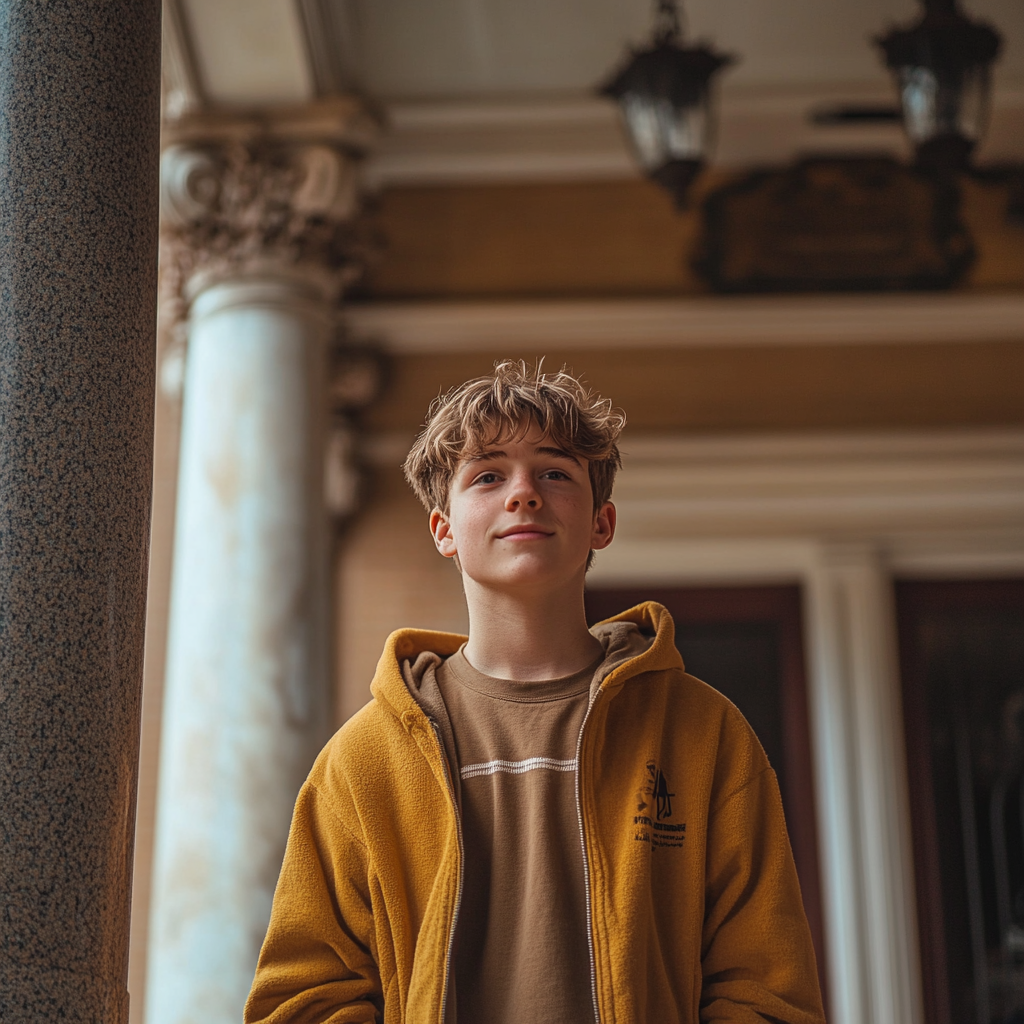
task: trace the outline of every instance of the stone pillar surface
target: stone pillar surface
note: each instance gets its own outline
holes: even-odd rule
[[[838,542],[823,545],[807,578],[807,621],[812,671],[809,692],[816,748],[818,807],[823,870],[832,1021],[842,1024],[922,1024],[923,1011],[907,775],[891,581],[876,550],[870,545]]]
[[[181,189],[164,200],[184,242],[183,298],[188,318],[173,578],[161,744],[146,1005],[146,1024],[238,1024],[265,931],[295,796],[330,728],[327,616],[329,611],[327,522],[323,472],[328,413],[328,351],[335,327],[335,303],[347,272],[343,226],[352,206],[347,159],[334,149],[319,147],[212,152],[181,147],[165,155],[165,186]]]
[[[46,1021],[124,1023],[127,1019],[126,977],[151,486],[156,294],[160,67],[160,0],[0,0],[0,1019],[6,1024]]]

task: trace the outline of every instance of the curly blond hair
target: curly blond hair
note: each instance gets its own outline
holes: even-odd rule
[[[437,397],[429,407],[426,421],[403,465],[405,477],[427,511],[448,512],[451,482],[462,459],[474,457],[499,442],[521,438],[535,425],[565,451],[588,462],[595,511],[608,501],[621,460],[617,444],[626,416],[609,401],[591,391],[564,368],[554,373],[542,373],[542,360],[530,368],[525,361],[504,360],[496,363],[492,374],[466,382]]]

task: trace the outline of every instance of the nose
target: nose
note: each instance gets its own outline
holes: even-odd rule
[[[505,510],[514,511],[526,508],[533,510],[539,509],[543,503],[531,474],[525,471],[515,473],[511,479],[505,502]]]

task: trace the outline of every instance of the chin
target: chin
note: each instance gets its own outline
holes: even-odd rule
[[[578,577],[582,580],[585,574],[585,561],[574,567],[552,566],[549,562],[522,557],[515,560],[514,564],[502,566],[492,566],[477,573],[471,571],[467,574],[478,583],[486,586],[531,589],[542,587],[559,588],[568,584]]]

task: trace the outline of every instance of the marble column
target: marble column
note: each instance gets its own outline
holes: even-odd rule
[[[809,694],[815,735],[819,823],[824,881],[832,1022],[839,1024],[920,1024],[924,1020],[909,805],[892,586],[878,551],[868,544],[838,543],[822,545],[806,578],[806,608],[811,670]]]
[[[0,3],[0,1019],[6,1024],[51,1021],[124,1023],[128,1017],[126,978],[151,487],[156,294],[160,65],[160,0],[5,0]]]
[[[284,849],[294,797],[330,729],[327,617],[329,607],[327,521],[324,497],[324,459],[328,426],[328,349],[335,331],[336,301],[351,264],[345,225],[355,205],[351,162],[340,150],[328,146],[254,145],[216,149],[178,146],[164,154],[164,214],[177,246],[187,333],[175,546],[160,763],[146,1005],[146,1024],[238,1024],[253,974]]]

